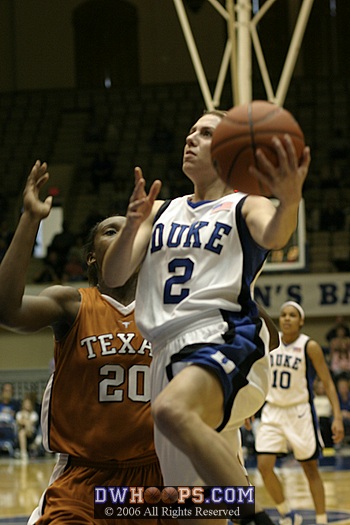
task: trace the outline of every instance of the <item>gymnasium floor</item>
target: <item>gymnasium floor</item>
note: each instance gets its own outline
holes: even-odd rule
[[[52,457],[41,459],[32,459],[26,464],[22,464],[20,460],[9,458],[3,455],[0,459],[0,525],[25,524],[30,513],[36,506],[40,497],[48,482],[55,461]],[[320,462],[320,470],[325,486],[327,510],[329,522],[339,525],[350,525],[350,447],[344,447],[333,456],[324,457]],[[298,463],[289,456],[278,465],[278,472],[283,480],[288,495],[294,509],[299,511],[303,516],[305,525],[313,525],[315,521],[312,501],[304,475]],[[273,507],[272,502],[265,490],[260,476],[255,467],[255,458],[248,458],[247,466],[252,482],[256,488],[256,496],[265,507],[276,524],[278,523],[278,516]]]

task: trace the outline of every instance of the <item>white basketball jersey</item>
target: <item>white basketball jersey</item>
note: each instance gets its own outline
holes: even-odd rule
[[[311,361],[308,357],[306,351],[306,347],[309,337],[304,334],[300,334],[298,338],[290,344],[286,345],[281,341],[280,346],[276,349],[270,352],[271,367],[272,373],[272,382],[266,400],[270,403],[282,407],[286,407],[303,403],[311,402],[312,398],[312,385],[315,374]]]
[[[169,340],[192,328],[203,326],[207,319],[212,319],[218,316],[221,309],[249,314],[255,311],[255,306],[251,298],[251,284],[260,270],[268,252],[258,246],[252,238],[241,213],[241,209],[246,195],[241,193],[233,193],[218,200],[192,203],[187,195],[173,200],[154,223],[151,240],[140,272],[137,291],[135,316],[142,335],[152,342],[157,338]]]

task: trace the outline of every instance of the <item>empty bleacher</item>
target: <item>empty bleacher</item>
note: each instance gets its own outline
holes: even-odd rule
[[[54,185],[61,184],[65,216],[73,229],[76,233],[92,208],[105,215],[115,211],[124,212],[133,183],[133,167],[141,164],[148,179],[161,178],[164,183],[163,197],[180,193],[187,183],[181,172],[181,156],[187,129],[204,109],[204,102],[197,83],[190,84],[152,85],[117,89],[44,91],[9,93],[0,93],[0,194],[7,199],[7,220],[14,228],[20,209],[24,181],[34,161],[38,158],[48,161],[52,174],[65,173],[63,179],[51,180]],[[310,271],[338,271],[337,261],[349,261],[350,183],[350,152],[349,145],[350,116],[346,102],[350,95],[350,86],[346,80],[325,78],[315,79],[295,78],[292,83],[284,106],[293,112],[303,128],[307,142],[312,148],[312,162],[304,193],[306,205]],[[102,147],[111,157],[115,165],[112,183],[102,183],[97,194],[92,193],[90,177],[90,165],[97,150]],[[335,198],[346,214],[346,222],[343,232],[320,232],[318,224],[327,197]],[[172,146],[169,151],[157,151],[151,140],[155,131],[160,124],[167,126],[172,136]],[[225,109],[232,105],[230,87],[225,86],[220,106]],[[254,98],[265,98],[264,93],[257,93]]]

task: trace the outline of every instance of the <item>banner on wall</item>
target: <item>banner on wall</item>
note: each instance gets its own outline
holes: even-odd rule
[[[312,274],[280,274],[260,275],[255,285],[255,299],[264,307],[271,317],[276,318],[279,314],[279,310],[282,303],[288,300],[292,300],[301,304],[305,311],[307,316],[318,317],[326,316],[335,317],[341,315],[350,316],[350,273]]]
[[[271,317],[277,318],[279,314],[279,310],[282,303],[288,300],[293,300],[301,304],[305,311],[308,317],[335,317],[341,315],[346,316],[350,318],[350,273],[311,274],[299,273],[291,274],[280,273],[276,274],[260,274],[255,285],[255,299],[264,307]],[[40,293],[47,285],[32,284],[26,286],[26,293],[36,295]],[[70,284],[75,287],[87,287],[87,282],[75,282]]]

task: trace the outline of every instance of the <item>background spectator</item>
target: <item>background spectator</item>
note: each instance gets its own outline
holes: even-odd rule
[[[86,280],[86,268],[82,260],[80,253],[74,250],[69,253],[67,262],[64,267],[63,274],[63,282],[77,282]]]
[[[350,443],[350,388],[349,381],[345,376],[340,376],[337,380],[336,384],[339,400],[341,410],[343,418],[345,434],[345,441]]]
[[[62,273],[61,262],[59,261],[59,257],[57,251],[49,246],[48,250],[47,255],[44,259],[42,268],[37,275],[33,279],[35,283],[43,283],[54,282],[58,283],[61,281]]]
[[[337,331],[338,335],[330,340],[330,368],[334,378],[338,377],[340,374],[345,375],[350,379],[350,337],[345,335],[346,331],[345,331],[344,327],[338,327]]]
[[[16,412],[20,409],[20,402],[14,398],[14,394],[13,385],[10,383],[4,383],[2,387],[1,393],[0,406],[0,421],[5,421],[15,417]]]
[[[64,267],[63,272],[63,276],[62,280],[66,282],[75,282],[87,280],[87,266],[83,255],[84,249],[84,245],[83,238],[81,235],[77,235],[75,245],[71,247],[68,253],[67,257],[67,261]]]
[[[0,448],[3,450],[7,450],[10,455],[13,455],[17,437],[16,432],[16,414],[20,407],[19,401],[14,398],[13,387],[12,383],[4,383],[1,390],[0,409]]]
[[[16,417],[17,429],[21,460],[24,462],[28,461],[28,446],[35,441],[37,433],[39,418],[37,411],[35,409],[30,394],[24,397],[21,408],[22,409],[17,412]]]
[[[57,254],[58,259],[57,264],[60,269],[58,273],[62,274],[64,266],[67,261],[67,255],[71,247],[75,245],[76,239],[75,234],[70,231],[70,227],[67,221],[63,221],[62,228],[62,232],[56,234],[53,238],[51,243],[49,247],[50,250],[54,250]]]
[[[350,329],[345,320],[343,316],[339,316],[337,317],[336,317],[334,326],[326,333],[326,338],[329,343],[333,338],[339,336],[338,328],[343,328],[344,332],[340,335],[343,335],[350,336]]]

